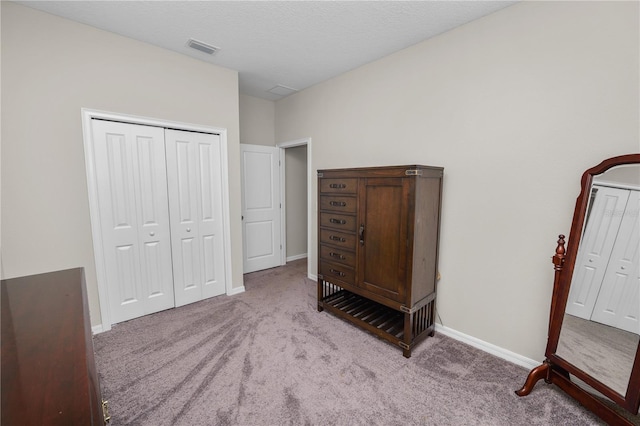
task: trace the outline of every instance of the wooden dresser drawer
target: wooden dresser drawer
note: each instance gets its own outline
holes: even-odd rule
[[[356,236],[352,234],[348,234],[341,232],[332,230],[322,229],[320,232],[320,243],[327,244],[343,248],[348,249],[354,250],[356,246]]]
[[[356,209],[356,197],[340,196],[332,196],[324,195],[320,197],[320,210],[325,210],[348,213],[355,213]]]
[[[320,226],[329,228],[338,229],[348,232],[356,232],[356,220],[355,216],[351,216],[333,213],[326,212],[322,212],[320,215]]]
[[[347,266],[338,264],[333,262],[321,261],[319,265],[319,273],[322,275],[324,280],[330,281],[337,280],[350,284],[355,284],[355,274],[354,269]]]
[[[324,245],[320,245],[320,255],[321,259],[340,263],[348,266],[355,267],[355,253],[350,251]]]
[[[342,179],[321,179],[320,184],[320,193],[342,193],[355,194],[357,191],[357,179],[351,178],[346,178]]]

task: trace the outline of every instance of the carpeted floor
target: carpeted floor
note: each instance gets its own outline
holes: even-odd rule
[[[558,355],[607,385],[622,395],[626,394],[638,344],[639,335],[592,321],[565,314],[557,350]]]
[[[539,382],[529,396],[520,398],[513,393],[525,382],[527,370],[437,333],[417,346],[410,359],[405,359],[399,349],[326,312],[316,312],[316,283],[306,278],[306,261],[301,259],[282,267],[245,275],[246,292],[232,297],[222,296],[116,325],[109,331],[95,336],[96,360],[105,399],[109,400],[113,425],[474,425],[600,425],[600,421],[555,387]]]

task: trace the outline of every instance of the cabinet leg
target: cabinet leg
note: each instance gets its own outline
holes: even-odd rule
[[[413,314],[405,312],[403,315],[403,319],[404,341],[399,344],[403,350],[403,355],[406,359],[411,357],[411,343],[413,335],[413,323],[414,319]]]
[[[322,312],[323,310],[322,302],[324,295],[324,282],[322,278],[318,277],[317,284],[317,299],[318,303],[317,308],[318,312]]]
[[[546,360],[544,363],[537,367],[531,370],[527,378],[523,387],[519,390],[514,392],[519,396],[525,396],[529,394],[537,382],[541,379],[546,379],[548,375],[550,367]]]

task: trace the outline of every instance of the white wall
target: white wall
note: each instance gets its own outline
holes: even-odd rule
[[[168,120],[227,128],[228,142],[233,287],[243,286],[239,159],[238,72],[208,64],[165,50],[12,3],[2,1],[2,180],[2,258],[6,278],[74,267],[85,267],[92,324],[100,324],[100,315],[89,213],[81,121],[81,107]]]
[[[239,97],[239,113],[240,139],[241,143],[246,144],[272,146],[276,146],[275,135],[275,103],[272,101],[241,94]]]
[[[276,141],[313,137],[313,169],[419,163],[445,167],[439,270],[442,276],[438,286],[438,315],[443,325],[537,361],[544,358],[553,275],[551,260],[559,233],[568,233],[581,173],[606,157],[639,151],[639,4],[635,2],[523,2],[276,102]],[[316,244],[312,244],[314,252],[309,254],[312,270],[316,270]]]

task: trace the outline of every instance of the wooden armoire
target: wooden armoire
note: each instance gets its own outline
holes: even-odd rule
[[[429,335],[433,335],[434,325],[439,230],[443,168],[417,165],[403,166],[318,170],[318,311],[327,310],[353,323],[402,348],[404,357],[410,357],[413,346]]]

